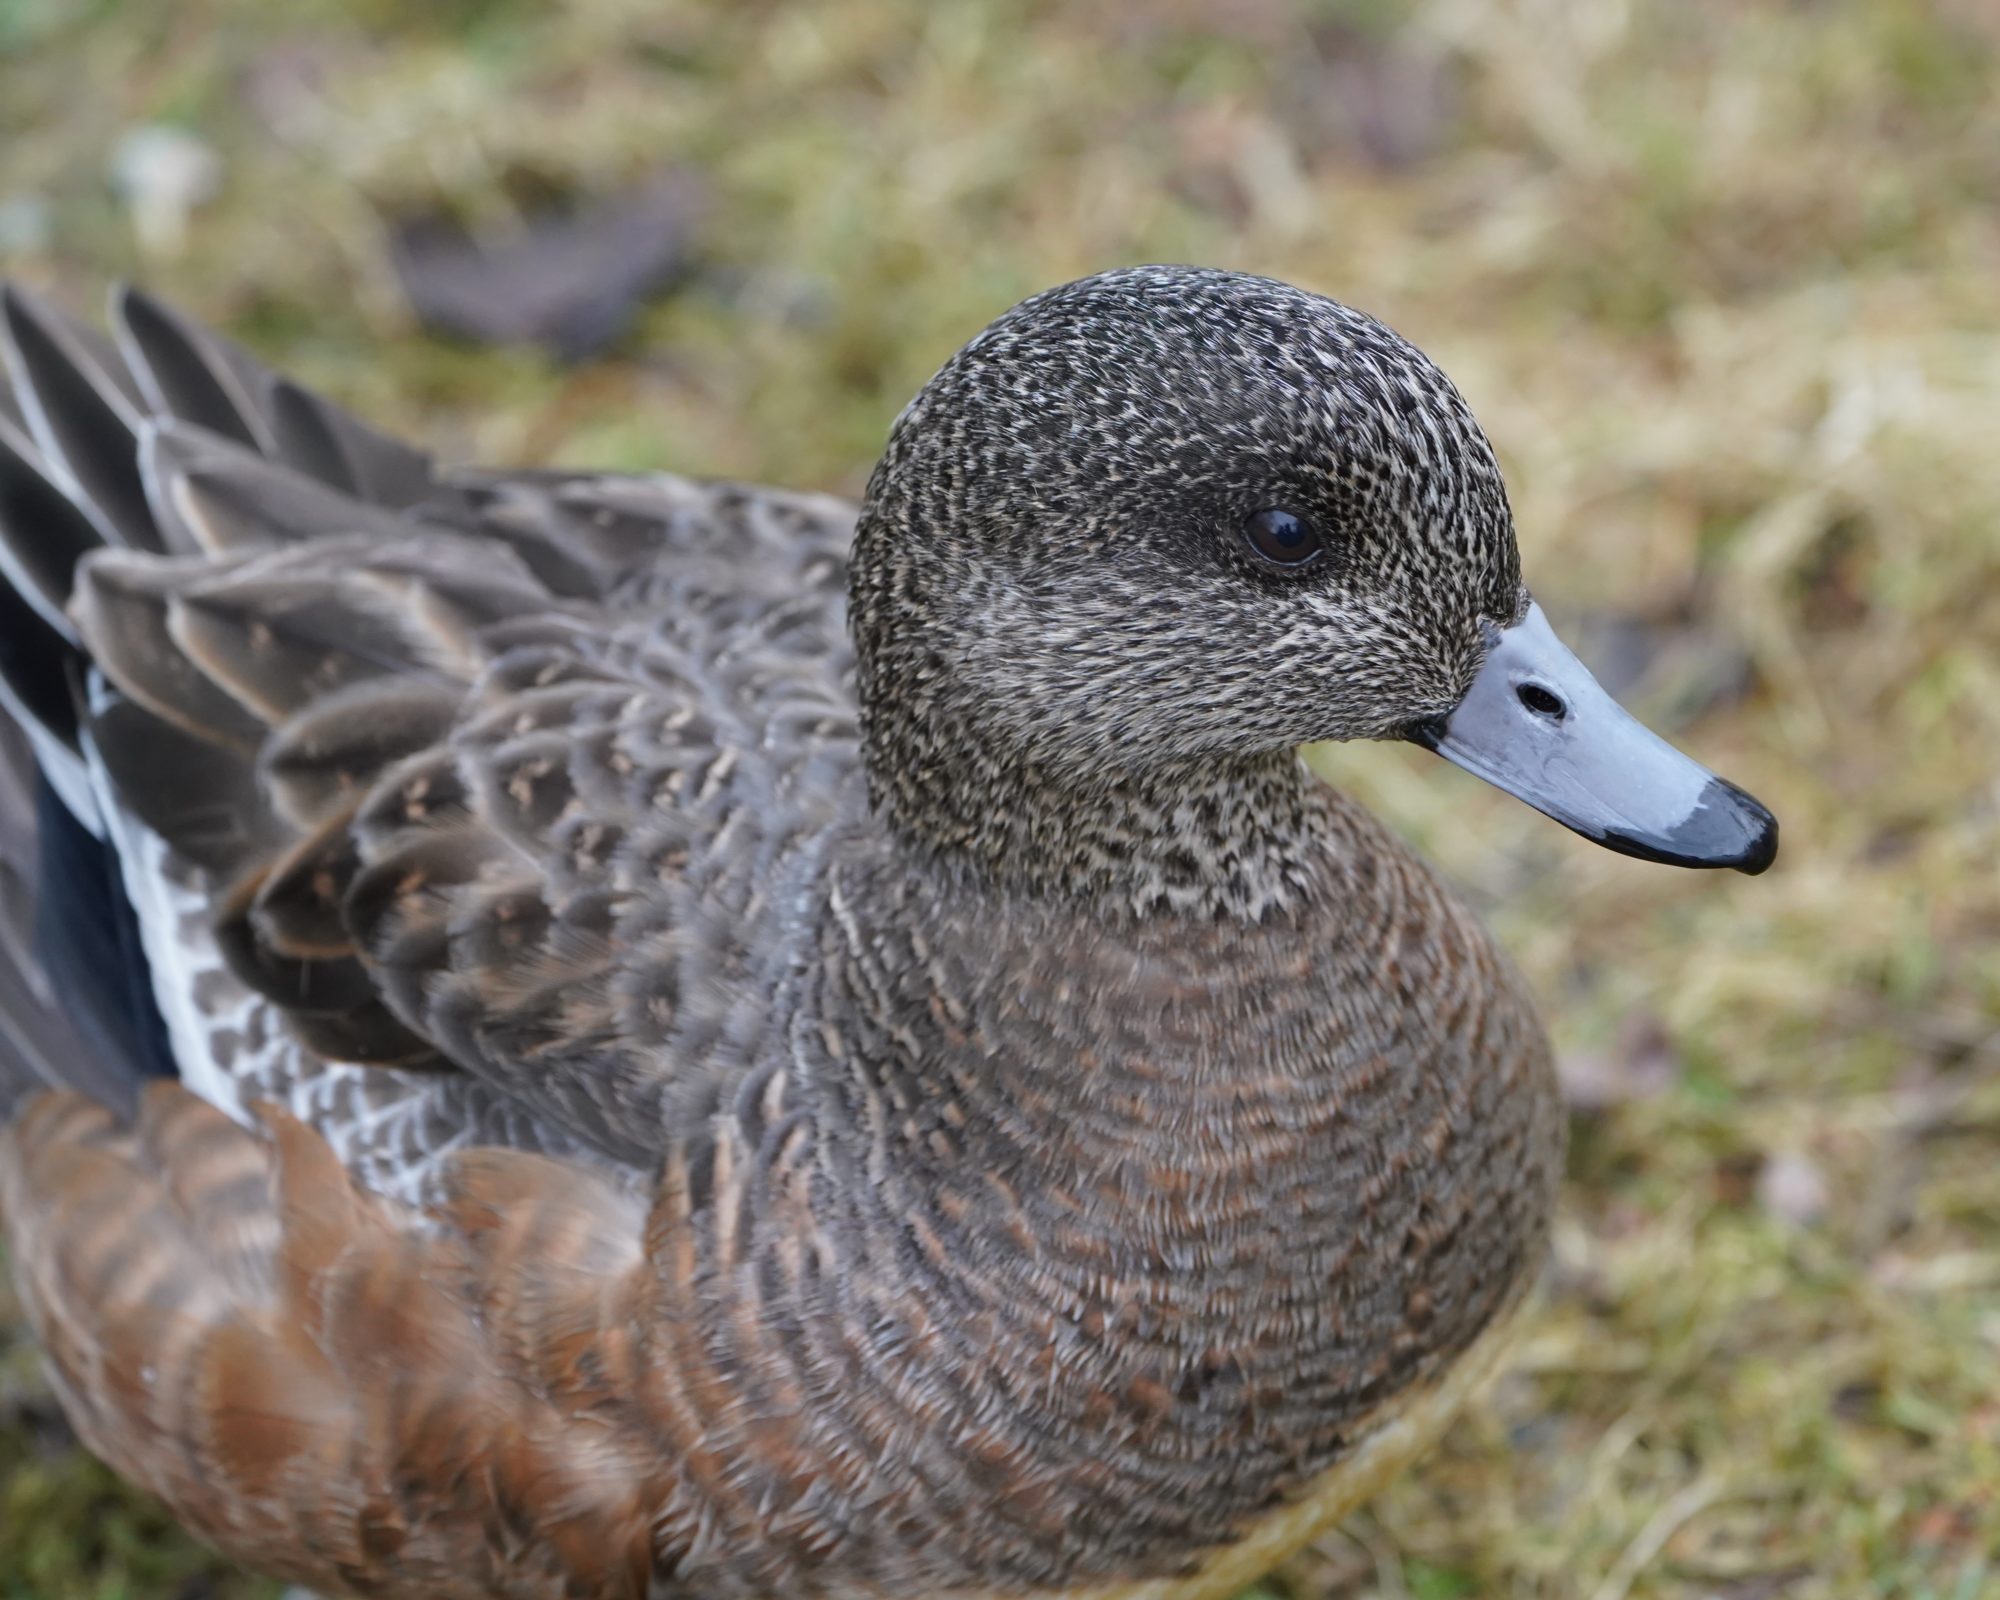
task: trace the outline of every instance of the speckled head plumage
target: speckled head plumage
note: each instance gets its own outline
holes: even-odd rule
[[[1510,623],[1524,605],[1511,514],[1492,450],[1458,391],[1422,352],[1366,314],[1273,280],[1202,268],[1142,267],[1105,273],[1034,296],[1000,318],[948,363],[900,418],[868,492],[857,549],[855,611],[868,711],[915,695],[929,713],[976,722],[987,747],[1080,775],[1107,761],[1134,767],[1286,749],[1311,740],[1391,735],[1460,701],[1483,655],[1482,623]],[[1243,537],[1246,518],[1271,506],[1311,519],[1325,539],[1324,557],[1296,574],[1261,561]]]
[[[945,365],[898,420],[861,511],[850,586],[864,730],[876,803],[901,827],[1024,887],[1118,888],[1134,902],[1261,912],[1290,898],[1313,849],[1293,750],[1318,740],[1410,736],[1613,849],[1681,863],[1763,869],[1775,855],[1776,825],[1764,808],[1638,728],[1555,639],[1523,585],[1508,499],[1491,447],[1456,388],[1423,353],[1369,315],[1273,280],[1212,269],[1157,265],[1106,272],[1033,296],[1001,317]],[[1245,536],[1253,517],[1275,511],[1302,520],[1319,553],[1303,567],[1278,564]]]

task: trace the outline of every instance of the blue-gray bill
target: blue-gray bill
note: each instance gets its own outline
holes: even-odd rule
[[[1625,712],[1551,629],[1539,606],[1531,603],[1519,623],[1494,631],[1485,663],[1458,707],[1411,730],[1409,737],[1583,835],[1619,853],[1682,866],[1732,868],[1756,875],[1776,859],[1779,826],[1773,814],[1750,795],[1691,760]]]

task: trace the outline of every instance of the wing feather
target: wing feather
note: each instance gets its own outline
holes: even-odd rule
[[[72,1063],[53,1072],[86,1093],[34,1094],[0,1122],[0,1229],[64,1401],[87,1443],[233,1555],[328,1592],[548,1600],[565,1593],[645,1595],[648,1579],[767,1519],[735,1465],[764,1457],[766,1486],[788,1482],[784,1419],[736,1415],[720,1363],[682,1312],[729,1253],[693,1237],[698,1206],[733,1218],[753,1161],[727,1108],[768,1090],[779,992],[809,965],[800,916],[831,838],[863,809],[842,605],[849,510],[831,501],[653,476],[446,474],[143,295],[116,301],[116,347],[20,294],[0,304],[14,398],[0,385],[0,592],[0,685],[134,909],[181,1084],[153,1086],[130,1117]],[[0,893],[0,1005],[8,999],[19,907]],[[0,1072],[26,1049],[0,1036]]]
[[[617,1161],[650,1164],[673,1109],[713,1103],[703,1078],[742,1070],[766,967],[780,971],[784,883],[809,879],[818,838],[859,803],[841,602],[849,512],[833,502],[656,477],[478,473],[440,479],[425,456],[384,437],[140,293],[114,301],[115,346],[18,291],[3,304],[9,368],[29,438],[0,459],[0,488],[57,509],[46,523],[0,516],[4,571],[46,619],[32,660],[85,660],[103,681],[90,698],[88,756],[98,769],[161,982],[224,965],[229,984],[204,976],[206,1000],[163,994],[184,1059],[221,1014],[255,996],[302,1050],[296,1071],[325,1060],[402,1069],[409,1085],[454,1069],[474,1075],[555,1145],[574,1137]],[[276,1058],[258,1042],[244,1070],[265,1073]],[[801,800],[792,762],[824,783]],[[157,892],[144,875],[161,869],[178,881]]]
[[[148,509],[138,466],[138,436],[143,418],[143,400],[108,340],[13,286],[0,291],[0,347],[38,448],[77,488],[76,502],[105,542],[140,549],[165,549]]]

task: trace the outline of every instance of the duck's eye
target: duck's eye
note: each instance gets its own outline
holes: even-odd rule
[[[1275,565],[1295,569],[1309,565],[1324,552],[1320,534],[1311,522],[1285,509],[1273,507],[1257,511],[1248,518],[1244,526],[1245,536],[1252,549],[1265,560]]]

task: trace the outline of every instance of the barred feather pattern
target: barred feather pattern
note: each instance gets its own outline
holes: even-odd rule
[[[1126,682],[1076,641],[1140,594],[1131,559],[1102,588],[1072,594],[1076,523],[1123,514],[1090,466],[1168,461],[1190,498],[1204,481],[1099,388],[1062,397],[1120,449],[1022,462],[1021,526],[920,527],[911,508],[961,494],[975,464],[907,437],[932,425],[913,407],[861,517],[823,498],[662,477],[441,472],[140,296],[119,303],[121,353],[20,295],[5,305],[20,423],[0,438],[0,567],[48,637],[96,674],[80,727],[40,730],[89,774],[121,851],[184,1081],[150,1088],[132,1122],[73,1092],[30,1099],[0,1136],[0,1222],[66,1406],[89,1445],[235,1557],[331,1594],[458,1597],[1050,1594],[1198,1578],[1202,1563],[1335,1474],[1516,1303],[1544,1245],[1562,1138],[1546,1043],[1522,985],[1467,909],[1391,834],[1305,773],[1297,739],[1364,728],[1248,702],[1232,745],[1216,706],[1374,615],[1381,677],[1353,716],[1391,723],[1453,693],[1476,617],[1517,602],[1510,527],[1484,442],[1428,362],[1351,311],[1258,281],[1192,273],[1162,313],[1166,268],[1014,312],[1166,364],[1228,311],[1316,369],[1361,372],[1346,407],[1373,525],[1323,581],[1285,589],[1205,570],[1190,593],[1230,596],[1226,626],[1189,621]],[[944,438],[1018,438],[1034,385],[1064,380],[1025,340],[1009,386],[953,399]],[[83,508],[59,551],[6,508],[49,498]],[[1113,735],[1180,726],[1186,747],[1127,764]],[[1050,744],[1049,707],[1088,707],[1103,738]],[[1199,553],[1183,527],[1126,551],[1186,567]],[[976,601],[987,622],[960,659],[943,621]],[[1383,430],[1425,395],[1436,404],[1401,451]],[[932,585],[954,569],[980,580],[946,607]],[[1045,655],[1030,625],[1038,593],[1054,619]],[[1368,544],[1394,552],[1370,589]],[[46,704],[9,682],[17,716]]]

